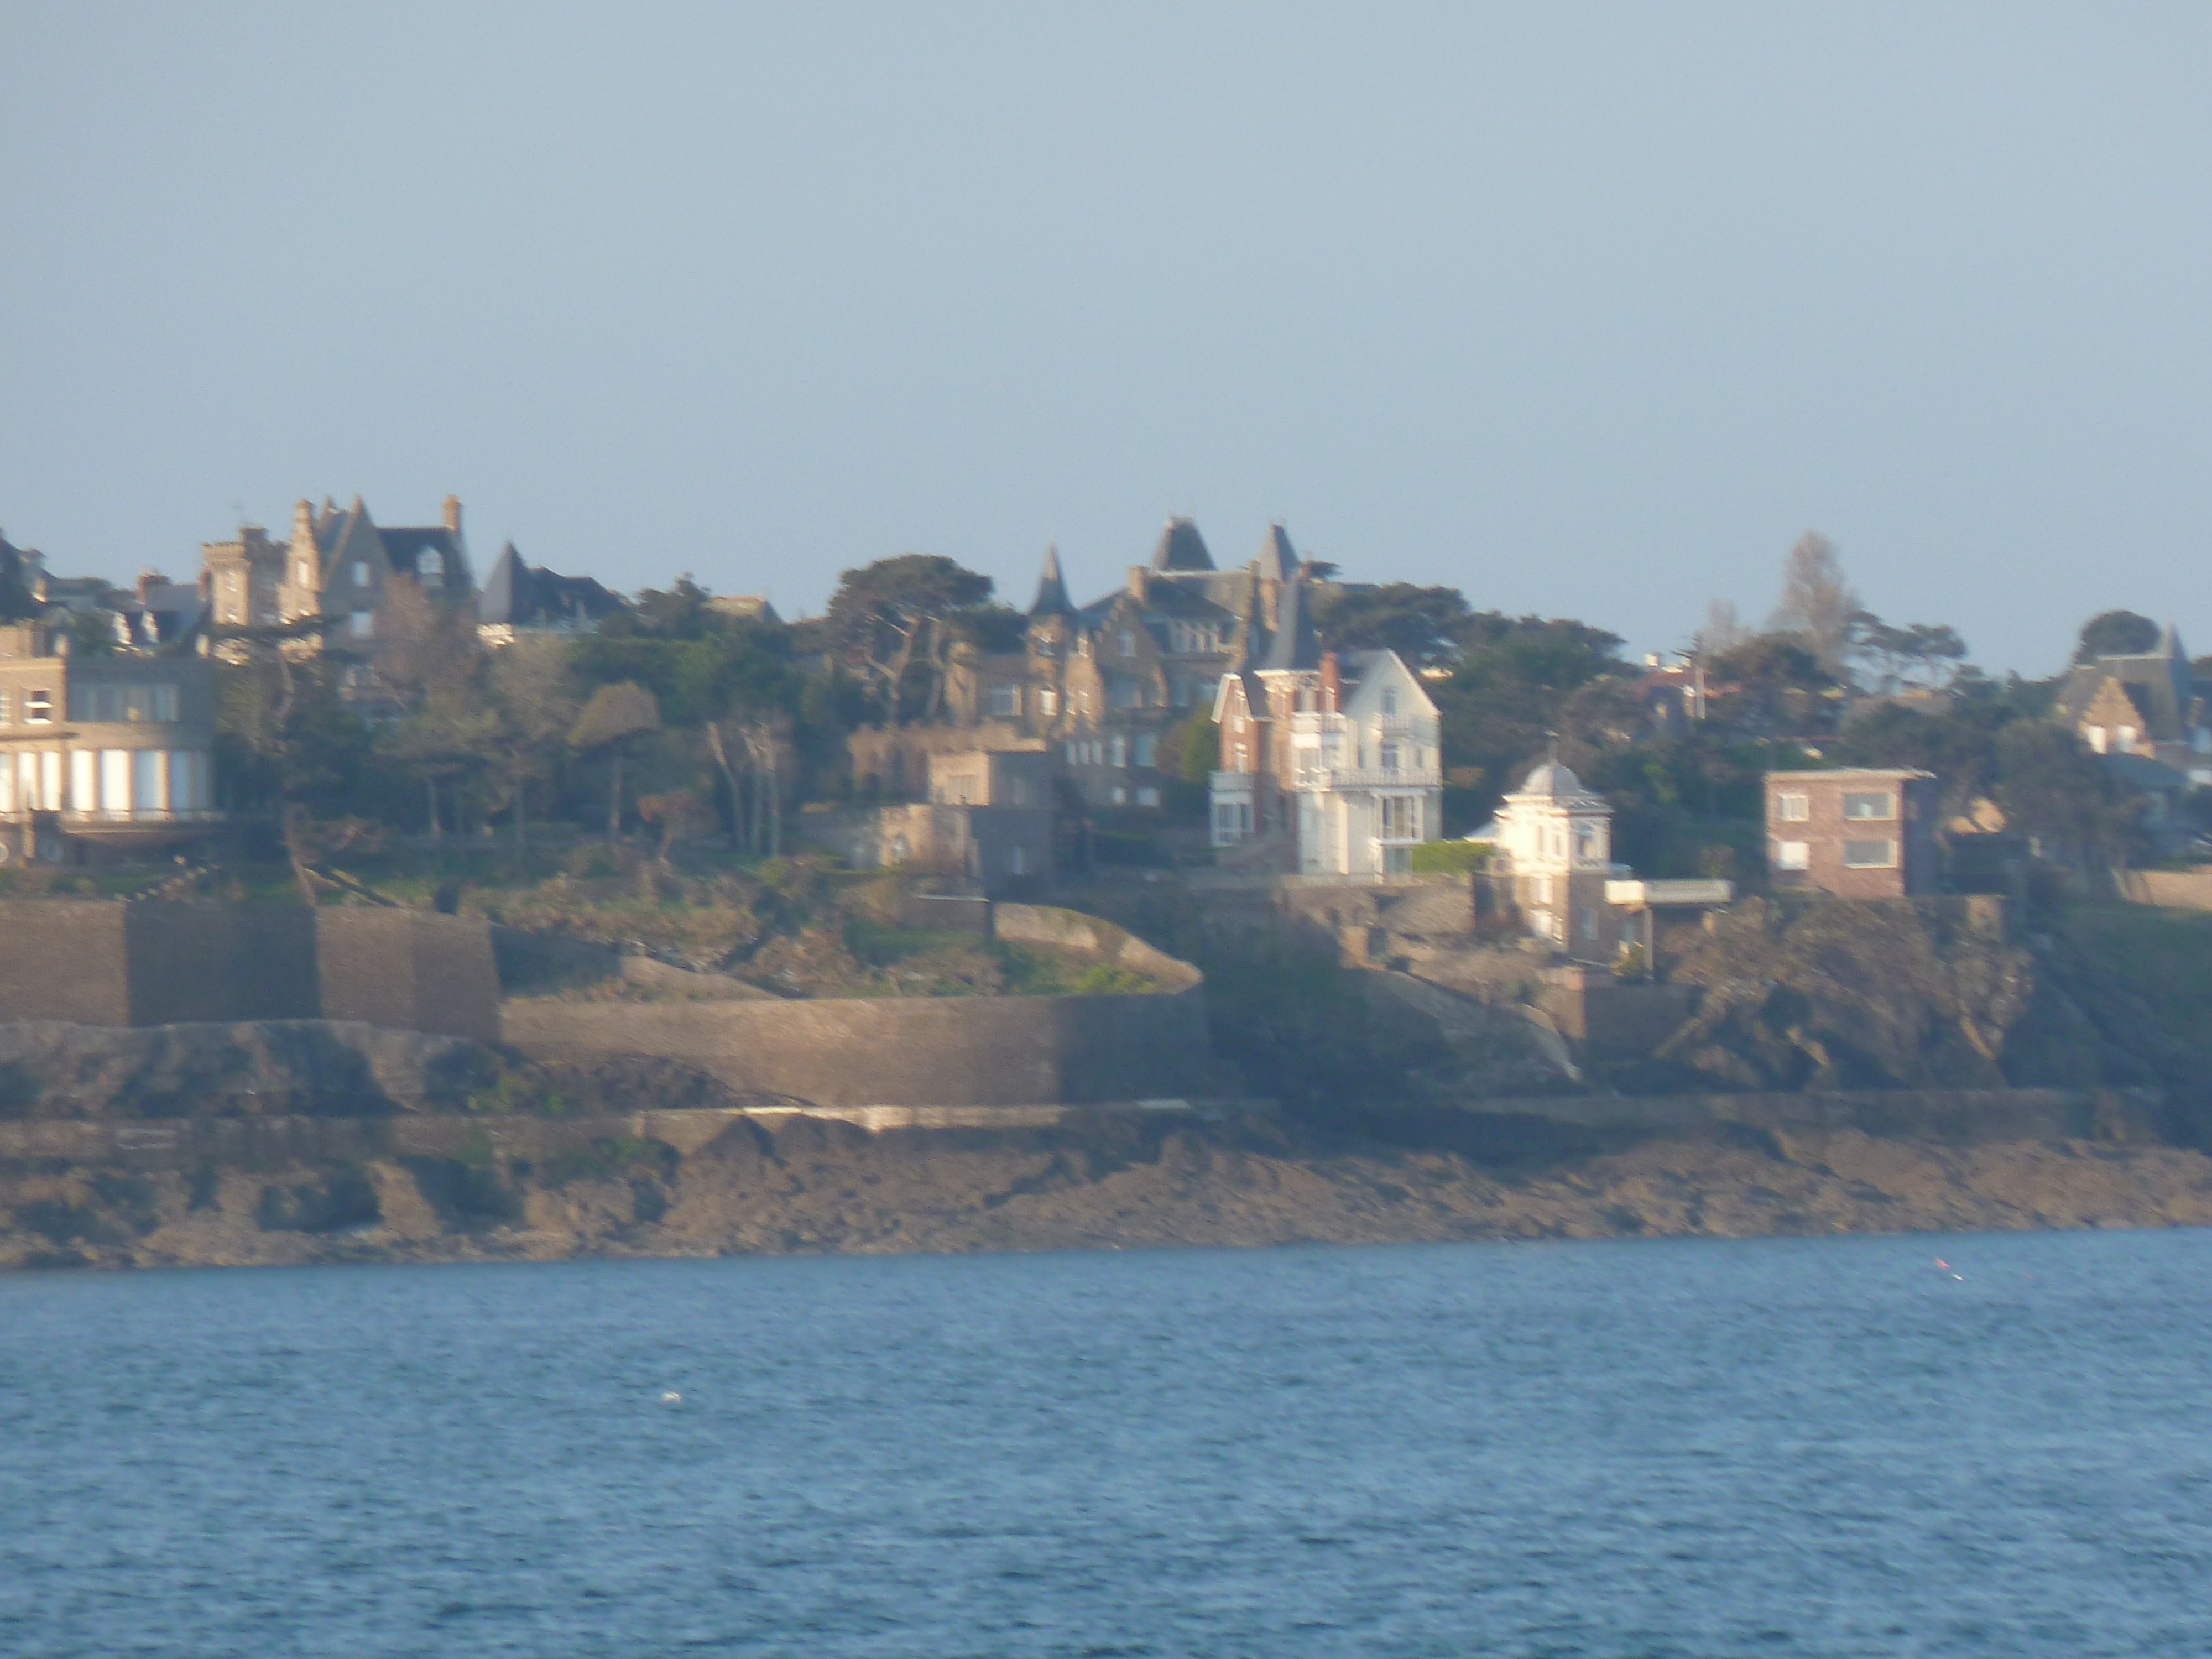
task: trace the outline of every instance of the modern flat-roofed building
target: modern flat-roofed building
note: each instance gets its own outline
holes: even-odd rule
[[[1771,884],[1778,891],[1815,891],[1855,898],[1917,896],[1937,891],[1939,880],[1936,823],[1939,783],[1934,774],[1912,769],[1843,769],[1768,773],[1765,787]]]

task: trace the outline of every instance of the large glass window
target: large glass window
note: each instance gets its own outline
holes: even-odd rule
[[[1787,871],[1803,871],[1809,867],[1809,843],[1802,841],[1780,841],[1774,843],[1774,861],[1776,868]]]
[[[1421,799],[1415,796],[1386,796],[1381,800],[1382,838],[1389,840],[1414,841],[1421,838]]]
[[[1897,843],[1891,840],[1850,840],[1844,843],[1844,864],[1847,869],[1893,868],[1897,863]]]
[[[994,684],[988,690],[988,705],[990,714],[998,717],[1017,717],[1021,713],[1021,694],[1019,686],[1006,684]]]
[[[1846,793],[1844,797],[1844,817],[1848,820],[1885,820],[1895,817],[1894,796],[1887,791]]]

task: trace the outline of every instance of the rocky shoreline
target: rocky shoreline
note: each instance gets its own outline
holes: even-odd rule
[[[2133,1139],[2046,1139],[1959,1144],[1885,1138],[1851,1128],[1785,1131],[1724,1124],[1579,1152],[1524,1159],[1312,1134],[1261,1113],[1217,1119],[1154,1113],[1025,1130],[867,1130],[807,1116],[734,1118],[690,1151],[648,1136],[607,1136],[535,1159],[495,1152],[275,1161],[255,1167],[155,1168],[17,1159],[0,1169],[0,1268],[149,1267],[858,1252],[958,1251],[1999,1230],[2212,1224],[2212,1159],[2198,1151]]]

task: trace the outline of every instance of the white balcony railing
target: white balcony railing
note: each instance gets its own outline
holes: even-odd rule
[[[1352,789],[1388,789],[1421,790],[1442,787],[1442,772],[1436,769],[1313,768],[1298,769],[1294,775],[1293,787],[1302,791],[1329,791]]]
[[[146,824],[153,825],[215,822],[225,816],[222,812],[210,809],[185,810],[123,809],[84,811],[66,808],[58,814],[65,824],[81,826]],[[27,817],[31,814],[21,811],[5,816],[15,817]]]

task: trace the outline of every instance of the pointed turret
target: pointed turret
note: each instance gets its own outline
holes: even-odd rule
[[[1055,544],[1048,544],[1035,599],[1027,614],[1033,618],[1073,616],[1074,611],[1063,577]]]
[[[1263,580],[1288,581],[1298,568],[1298,558],[1282,525],[1279,522],[1270,525],[1255,562],[1259,576]]]
[[[1258,617],[1257,581],[1244,582],[1237,596],[1236,617],[1231,641],[1231,670],[1239,672],[1256,665],[1264,654],[1265,642]]]
[[[492,624],[517,623],[526,606],[527,573],[511,539],[504,545],[476,600],[479,623]]]
[[[1295,578],[1282,588],[1275,633],[1262,669],[1269,671],[1316,670],[1321,666],[1322,652],[1312,620],[1306,582]]]
[[[1150,567],[1155,572],[1213,572],[1217,568],[1194,521],[1187,517],[1171,517],[1157,545]]]

